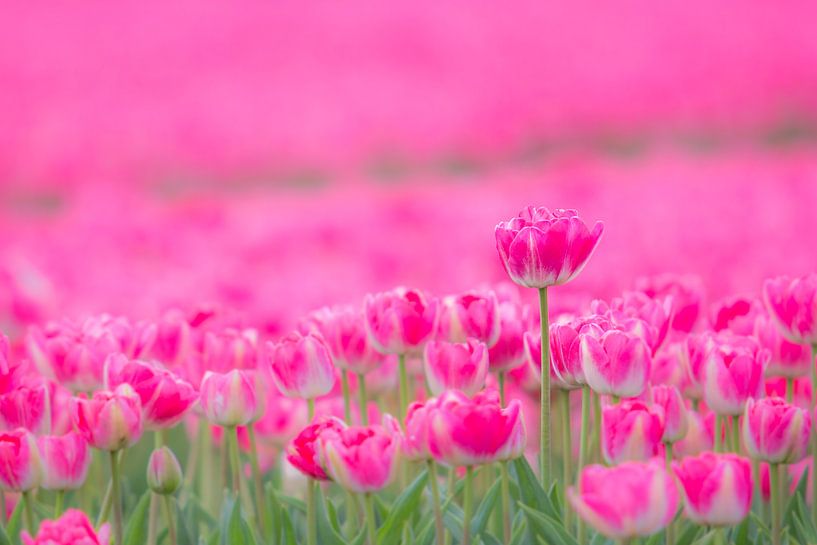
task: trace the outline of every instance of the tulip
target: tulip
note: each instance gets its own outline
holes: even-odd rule
[[[704,290],[702,280],[694,276],[682,276],[671,274],[664,274],[656,276],[638,279],[636,283],[636,288],[652,298],[668,297],[671,302],[671,329],[682,334],[691,332],[695,327],[699,318],[704,297]]]
[[[36,434],[50,433],[51,429],[51,416],[50,397],[47,385],[41,384],[31,387],[21,385],[4,394],[0,395],[0,428],[8,430],[23,427]]]
[[[429,432],[430,418],[433,411],[437,408],[438,402],[436,398],[432,398],[422,402],[414,402],[409,406],[405,421],[405,429],[403,447],[403,454],[406,459],[412,461],[419,461],[428,460],[432,458],[429,448]]]
[[[156,325],[157,332],[155,341],[149,354],[165,365],[173,368],[185,364],[193,351],[193,334],[191,325],[182,312],[177,309],[171,309],[164,313]]]
[[[661,385],[652,386],[651,393],[654,406],[661,409],[663,416],[664,432],[662,438],[663,443],[675,443],[685,437],[688,429],[688,412],[683,398],[679,390],[675,386]]]
[[[459,390],[469,396],[473,395],[484,387],[488,369],[488,350],[485,344],[474,339],[468,339],[467,343],[452,343],[441,341],[433,341],[426,345],[424,352],[424,363],[425,375],[430,389],[433,395],[441,395],[445,390],[452,389]]]
[[[378,368],[384,361],[383,355],[376,351],[372,345],[366,330],[363,311],[351,306],[323,308],[311,314],[301,325],[301,329],[304,334],[316,333],[324,339],[331,352],[334,363],[338,368],[359,374],[366,374]]]
[[[308,422],[306,401],[296,398],[289,398],[272,392],[265,398],[265,407],[262,417],[254,425],[255,429],[261,442],[271,447],[282,448],[286,446]]]
[[[675,515],[678,503],[678,493],[674,480],[659,462],[628,462],[617,466],[608,468],[598,465],[587,466],[580,475],[578,486],[567,489],[567,498],[580,517],[602,534],[610,538],[626,540],[636,537],[652,535],[668,525]]]
[[[92,459],[91,454],[87,440],[80,434],[76,432],[71,432],[60,436],[44,436],[37,439],[42,461],[43,477],[41,486],[45,489],[58,491],[73,490],[80,488],[85,481]]]
[[[439,324],[438,339],[459,343],[465,342],[469,338],[474,338],[486,344],[489,348],[495,345],[499,339],[500,333],[500,321],[497,298],[493,291],[482,292],[474,291],[454,296],[446,297],[442,301]]]
[[[589,260],[598,243],[603,231],[603,224],[598,221],[590,232],[575,210],[566,210],[529,207],[507,222],[500,222],[495,229],[496,247],[505,270],[513,282],[529,288],[544,288],[565,283],[576,277]]]
[[[209,371],[205,375],[200,386],[200,404],[206,419],[213,424],[225,427],[233,427],[247,424],[255,419],[259,406],[263,406],[259,398],[255,373],[250,371],[238,370],[233,370],[225,374],[221,374]]]
[[[626,400],[619,404],[605,407],[602,414],[602,452],[607,463],[613,465],[626,461],[645,461],[658,454],[664,431],[663,412],[660,408],[655,409],[638,400]]]
[[[549,336],[551,359],[551,369],[554,379],[553,383],[555,387],[567,390],[583,387],[586,383],[581,364],[580,349],[581,340],[578,332],[583,328],[580,324],[575,322],[571,324],[555,324],[550,327]],[[539,363],[542,358],[537,358],[538,352],[529,356],[529,362],[541,371]],[[529,347],[534,346],[529,341],[530,334],[526,334],[525,340]]]
[[[489,350],[489,366],[491,371],[502,373],[517,368],[525,362],[525,352],[522,337],[530,320],[526,311],[516,303],[508,301],[499,303],[498,307],[499,323],[499,336],[496,343]]]
[[[0,486],[4,491],[25,492],[29,491],[40,485],[42,478],[42,464],[40,454],[34,437],[29,431],[22,428],[0,433]]]
[[[439,318],[439,304],[437,299],[428,297],[420,291],[399,287],[391,291],[367,295],[364,301],[364,313],[366,329],[372,343],[377,350],[385,354],[418,354],[424,345],[432,339],[436,332]]]
[[[622,397],[636,397],[644,391],[649,374],[651,358],[649,349],[641,338],[619,330],[610,330],[605,332],[598,338],[590,334],[581,334],[580,354],[584,376],[589,386],[598,394],[604,394]]]
[[[591,312],[607,317],[616,328],[626,331],[642,339],[649,347],[653,356],[663,344],[667,337],[671,319],[672,301],[669,297],[655,299],[641,292],[626,292],[623,296],[613,299],[609,305],[598,299],[591,304]]]
[[[320,460],[328,476],[346,490],[358,493],[369,493],[381,490],[390,484],[394,478],[401,449],[401,435],[396,421],[387,415],[382,425],[343,427],[342,429],[330,428],[321,431],[317,440]]]
[[[165,496],[174,494],[182,484],[182,470],[176,457],[173,452],[166,445],[153,451],[148,461],[147,474],[147,483],[149,487],[154,493]]]
[[[330,480],[319,457],[318,449],[318,442],[323,432],[330,430],[338,433],[347,427],[339,418],[323,416],[318,418],[302,430],[288,445],[286,451],[286,460],[307,477],[318,480]]]
[[[676,458],[683,458],[689,456],[695,456],[706,451],[712,451],[714,444],[714,438],[713,434],[714,426],[714,413],[709,412],[708,417],[712,422],[711,426],[707,426],[707,419],[699,413],[695,411],[687,411],[687,419],[688,423],[686,435],[680,440],[672,445],[672,452]]]
[[[810,347],[802,344],[793,343],[784,337],[772,319],[765,315],[761,315],[756,318],[754,325],[754,335],[762,347],[769,351],[770,355],[769,363],[766,369],[766,375],[772,377],[784,377],[792,379],[809,375],[811,358]]]
[[[733,454],[722,454],[704,453],[696,457],[689,457],[673,464],[673,469],[682,490],[686,506],[685,511],[687,517],[698,524],[714,526],[730,526],[738,524],[747,516],[751,508],[753,489],[751,465],[747,459]]]
[[[89,399],[82,395],[71,399],[70,408],[74,428],[95,448],[111,452],[132,446],[142,436],[143,424],[139,397],[130,385],[122,384],[113,391],[98,391]]]
[[[452,467],[481,465],[515,458],[521,455],[524,449],[526,437],[520,401],[512,400],[506,408],[501,407],[496,390],[488,390],[478,394],[471,399],[456,391],[445,392],[438,400],[438,404],[429,416],[429,450],[435,460]]]
[[[765,302],[771,316],[775,321],[783,334],[794,343],[813,345],[817,344],[817,272],[792,280],[787,277],[782,277],[768,280],[764,283],[763,292]]]
[[[751,399],[747,402],[743,419],[743,435],[745,447],[751,458],[775,464],[783,463],[790,464],[798,462],[804,458],[807,453],[811,427],[811,420],[807,411],[787,403],[781,398],[776,397],[757,400]]]
[[[109,524],[103,524],[97,532],[85,513],[74,509],[68,509],[58,520],[47,520],[43,521],[35,537],[24,531],[21,536],[24,545],[110,545],[110,528]]]
[[[688,381],[684,390],[684,395],[692,400],[696,403],[703,397],[704,381],[705,383],[704,371],[705,363],[708,358],[709,354],[716,346],[716,336],[710,332],[699,334],[693,334],[688,336],[683,343],[680,354],[683,365]]]
[[[739,335],[750,335],[753,333],[756,319],[763,314],[762,304],[754,298],[738,296],[725,299],[713,305],[711,313],[711,325],[713,330],[717,332],[726,331]]]
[[[233,369],[243,369],[252,370],[258,368],[258,331],[254,329],[225,328],[217,332],[209,331],[205,333],[203,338],[202,359],[204,369],[221,372],[227,372]]]
[[[761,397],[763,389],[763,377],[769,354],[750,338],[733,336],[720,338],[709,352],[704,364],[704,386],[703,393],[707,406],[717,414],[737,416],[742,413],[748,399]]]
[[[122,384],[129,384],[140,398],[145,429],[153,431],[172,428],[179,422],[198,399],[198,394],[188,382],[179,378],[173,373],[157,364],[129,359],[121,355],[113,355],[106,361],[106,383],[109,388],[115,388]]]
[[[294,332],[275,343],[267,342],[268,358],[273,380],[281,393],[287,396],[311,399],[327,394],[335,384],[335,378],[334,367],[328,346],[320,336],[311,333],[304,335]]]

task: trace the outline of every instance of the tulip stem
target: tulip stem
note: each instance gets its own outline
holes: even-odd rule
[[[780,545],[781,541],[782,527],[782,508],[780,464],[770,464],[770,487],[771,499],[772,521],[772,541],[773,545]]]
[[[570,405],[570,390],[562,390],[560,397],[562,424],[563,462],[563,482],[565,489],[571,484],[571,469],[572,447]],[[564,505],[564,517],[565,525],[569,530],[572,526],[571,515],[567,501]]]
[[[592,393],[588,385],[582,386],[581,411],[581,420],[580,437],[579,452],[577,474],[577,482],[580,477],[582,471],[587,462],[589,437],[590,414],[592,402]],[[577,517],[577,540],[579,545],[584,545],[586,538],[586,527],[582,517]]]
[[[668,442],[664,442],[665,454],[665,463],[667,472],[671,475],[673,475],[672,470],[672,443]],[[674,530],[673,525],[675,512],[672,519],[667,524],[665,532],[665,545],[674,545]]]
[[[36,529],[34,525],[34,519],[32,505],[33,500],[32,500],[30,491],[25,491],[22,493],[23,497],[24,507],[25,527],[31,534],[36,535]]]
[[[786,377],[785,381],[786,385],[786,400],[788,403],[792,403],[794,391],[794,379],[790,377]]]
[[[430,487],[431,489],[434,517],[435,521],[436,543],[440,544],[444,544],[444,533],[445,533],[442,515],[441,503],[439,489],[438,476],[436,463],[432,458],[427,461]]]
[[[473,466],[467,466],[464,488],[463,513],[463,534],[462,545],[470,545],[470,529],[473,512]]]
[[[603,462],[602,447],[602,420],[601,399],[601,395],[596,393],[592,397],[594,416],[593,420],[594,422],[594,436],[597,458],[598,460]]]
[[[507,461],[500,462],[501,478],[501,492],[503,515],[502,521],[503,527],[503,543],[510,543],[512,530],[511,523],[511,507],[509,479],[509,474],[507,465]]]
[[[270,514],[267,508],[266,499],[263,488],[263,483],[258,456],[257,443],[257,438],[253,422],[247,425],[250,447],[250,458],[251,468],[255,491],[256,501],[256,510],[261,520],[262,528],[264,535],[268,541],[273,532],[273,524],[269,517]]]
[[[734,414],[731,418],[731,433],[732,451],[737,454],[740,454],[740,442],[739,421],[739,417]]]
[[[55,519],[59,518],[63,511],[65,492],[64,490],[57,490],[55,496],[55,502],[54,515]]]
[[[368,540],[369,545],[376,545],[376,522],[373,501],[373,497],[371,493],[364,493],[364,500],[366,512],[366,516]]]
[[[541,336],[540,407],[540,478],[545,491],[550,490],[551,478],[550,472],[551,462],[551,403],[550,350],[548,316],[548,302],[547,287],[539,288],[539,301]]]
[[[722,416],[717,414],[715,415],[714,430],[714,452],[718,453],[722,452],[722,433],[721,429],[722,423]]]
[[[311,423],[314,417],[315,413],[315,402],[314,398],[309,398],[311,399],[307,399],[307,411],[308,423]]]
[[[241,487],[241,470],[238,444],[237,427],[233,426],[224,429],[228,444],[229,454],[232,476],[232,485],[238,499]]]
[[[506,371],[498,371],[497,378],[498,376],[498,382],[501,407],[505,407],[505,402],[506,398],[505,395],[505,391]]]
[[[408,402],[408,381],[406,365],[406,355],[402,353],[398,355],[399,377],[399,420],[403,422],[406,417]],[[408,467],[406,461],[400,462],[399,477],[399,483],[401,488],[405,488],[407,481],[407,471]]]
[[[817,520],[817,423],[813,423],[811,430],[811,447],[813,456],[811,470],[812,492],[812,520]],[[812,393],[810,399],[809,415],[813,420],[815,413],[815,405],[817,405],[817,374],[817,366],[815,366],[815,357],[817,354],[817,344],[811,344],[810,363]]]
[[[110,454],[112,493],[113,521],[114,544],[122,544],[124,532],[123,521],[123,508],[120,487],[119,457],[117,451],[111,451]]]
[[[317,526],[316,509],[315,488],[317,484],[314,479],[308,477],[307,484],[306,512],[307,516],[307,545],[317,545]]]
[[[170,545],[176,545],[177,541],[175,525],[173,513],[172,500],[170,495],[164,495],[162,497],[166,515],[168,527],[168,533],[169,541]]]
[[[350,389],[349,384],[348,369],[341,369],[341,375],[342,391],[344,407],[344,417],[347,425],[353,425],[352,419],[351,408]]]
[[[358,373],[357,376],[358,380],[359,406],[361,424],[364,426],[368,426],[368,403],[365,379],[365,375],[362,373]]]

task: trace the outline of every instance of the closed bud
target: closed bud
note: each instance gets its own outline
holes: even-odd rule
[[[182,481],[182,470],[179,463],[172,450],[165,446],[158,449],[154,450],[149,459],[147,471],[147,484],[154,493],[162,495],[170,495],[176,492],[180,486]]]

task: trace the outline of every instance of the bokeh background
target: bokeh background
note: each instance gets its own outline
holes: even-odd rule
[[[270,335],[287,329],[299,314],[328,302],[358,301],[364,292],[404,283],[443,293],[503,279],[493,243],[493,226],[528,204],[577,208],[588,221],[603,220],[607,229],[599,251],[578,281],[560,291],[563,302],[579,292],[604,297],[633,286],[640,276],[669,272],[699,275],[711,300],[732,293],[755,293],[766,275],[817,269],[817,4],[804,0],[562,2],[297,2],[91,1],[5,4],[0,28],[0,327],[12,335],[34,320],[104,311],[147,317],[170,307],[223,306]]]

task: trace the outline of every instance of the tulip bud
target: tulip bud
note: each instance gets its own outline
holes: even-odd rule
[[[608,330],[598,338],[593,334],[581,334],[580,352],[583,372],[588,385],[597,393],[626,397],[635,397],[640,395],[646,387],[651,361],[650,351],[646,344],[638,337],[619,330]]]
[[[468,395],[473,395],[484,387],[488,369],[488,351],[485,344],[474,339],[470,339],[465,343],[450,343],[442,341],[433,341],[427,344],[424,351],[424,368],[429,387],[433,395],[440,395],[446,390],[458,390]]]
[[[661,409],[663,413],[664,433],[661,441],[668,443],[674,443],[684,438],[687,432],[688,425],[687,418],[687,409],[679,390],[675,386],[657,385],[652,387],[651,392],[654,406]]]
[[[714,526],[730,526],[738,524],[748,515],[752,505],[753,483],[750,461],[745,458],[731,454],[721,454],[705,453],[696,457],[689,457],[673,464],[673,470],[681,486],[685,501],[687,517],[698,524]]]
[[[807,411],[787,403],[783,399],[775,397],[756,400],[751,399],[747,402],[743,420],[743,436],[746,449],[752,458],[774,464],[782,463],[789,464],[798,462],[807,455],[811,426],[811,421]]]
[[[316,334],[310,333],[306,335],[294,332],[275,343],[267,342],[269,362],[273,380],[282,394],[291,397],[297,397],[305,399],[314,399],[330,392],[335,383],[335,371],[330,351],[323,338]]]
[[[200,404],[206,418],[210,423],[221,426],[230,427],[245,425],[253,420],[257,413],[259,402],[256,390],[256,378],[253,371],[233,370],[225,374],[221,374],[209,371],[205,375],[202,381],[200,391]]]
[[[141,405],[138,395],[129,384],[122,384],[113,391],[99,391],[94,393],[92,398],[88,399],[83,396],[72,398],[70,405],[73,423],[78,432],[83,435],[90,445],[101,450],[114,451],[129,447],[136,443],[141,436],[143,428]]]
[[[605,459],[608,463],[613,465],[626,461],[645,461],[658,454],[664,431],[663,418],[660,409],[656,410],[637,400],[628,400],[615,405],[604,408],[602,418],[602,451]]]
[[[147,484],[154,493],[161,495],[170,495],[176,492],[181,485],[182,481],[182,470],[176,457],[172,451],[168,447],[164,446],[153,451],[149,459],[147,470]]]

